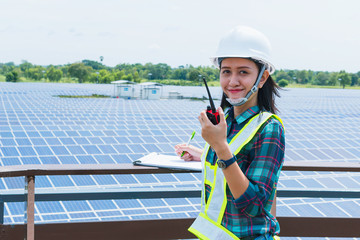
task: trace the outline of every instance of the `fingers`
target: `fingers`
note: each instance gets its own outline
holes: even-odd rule
[[[224,123],[226,122],[225,115],[222,108],[220,107],[216,110],[219,112],[220,120],[220,124],[221,122]]]
[[[206,114],[206,111],[205,110],[201,112],[198,118],[200,123],[202,127],[207,124],[211,123]]]

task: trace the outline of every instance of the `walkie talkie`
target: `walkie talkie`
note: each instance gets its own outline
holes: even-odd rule
[[[220,122],[220,118],[219,114],[216,110],[214,103],[209,90],[205,77],[203,77],[203,82],[204,80],[205,85],[209,98],[210,106],[207,106],[207,108],[206,113],[209,120],[215,125],[216,125]]]

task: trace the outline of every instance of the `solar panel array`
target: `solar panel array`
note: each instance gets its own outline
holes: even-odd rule
[[[188,100],[130,100],[118,98],[59,98],[58,95],[84,95],[99,94],[110,95],[114,92],[112,85],[77,84],[24,83],[0,83],[0,166],[27,164],[88,164],[129,163],[151,152],[174,154],[173,145],[186,141],[193,130],[197,132],[192,143],[201,148],[204,144],[197,119],[198,113],[206,107],[207,102]],[[288,89],[281,92],[282,98],[278,99],[278,105],[286,130],[286,161],[329,161],[358,162],[360,158],[360,91],[343,89]],[[200,200],[196,198],[184,199],[149,199],[37,202],[34,210],[36,223],[79,221],[93,221],[187,217],[197,216],[200,206]],[[36,178],[36,189],[93,189],[107,187],[120,187],[124,188],[151,187],[200,187],[200,174],[184,174],[73,176],[40,176]],[[277,214],[281,216],[360,216],[360,199],[336,199],[278,198]],[[280,176],[279,189],[343,189],[360,190],[360,173],[306,172],[284,172]],[[24,203],[5,203],[4,224],[24,223]],[[201,97],[207,95],[203,87],[178,87],[171,86],[163,88],[163,96],[174,90],[188,97]],[[0,178],[0,191],[24,189],[24,177]],[[220,96],[221,89],[213,87],[211,90],[215,98]]]

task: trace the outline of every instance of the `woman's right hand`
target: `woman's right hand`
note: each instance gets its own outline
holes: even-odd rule
[[[184,142],[183,144],[179,144],[175,146],[175,151],[178,156],[180,156],[180,158],[185,160],[186,161],[201,161],[201,157],[203,150],[192,145],[186,145]],[[183,151],[184,152],[186,153],[181,157]]]

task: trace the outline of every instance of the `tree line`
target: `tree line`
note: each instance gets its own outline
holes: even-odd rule
[[[12,62],[4,63],[0,63],[0,74],[5,76],[6,81],[11,82],[16,82],[24,80],[39,81],[60,82],[64,79],[69,79],[79,83],[92,83],[107,84],[117,80],[127,80],[139,83],[146,81],[154,81],[166,84],[191,85],[199,85],[203,76],[210,82],[217,82],[219,79],[219,70],[214,67],[204,66],[195,67],[191,65],[181,66],[173,68],[164,63],[155,64],[151,63],[142,64],[138,63],[132,64],[120,64],[113,67],[106,66],[99,62],[90,60],[82,60],[84,61],[63,65],[53,65],[45,66],[35,65],[27,61],[23,61],[18,66]],[[326,86],[333,86],[340,85],[344,87],[348,85],[357,87],[360,83],[360,71],[356,73],[348,73],[344,71],[336,72],[330,72],[306,70],[276,70],[272,76],[280,85],[285,86],[290,83],[301,84],[308,84]]]

